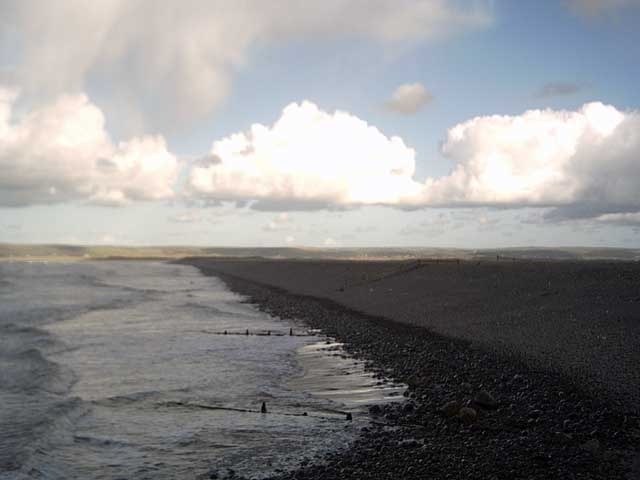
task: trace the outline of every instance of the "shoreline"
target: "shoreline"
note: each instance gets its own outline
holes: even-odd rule
[[[525,359],[536,368],[556,371],[574,379],[583,387],[622,403],[635,414],[640,414],[640,318],[640,262],[570,262],[450,261],[436,260],[371,262],[246,259],[216,259],[195,258],[187,261],[203,269],[223,273],[284,290],[292,294],[330,300],[350,310],[404,324],[419,326],[446,337],[462,339],[500,354],[507,353]]]
[[[312,398],[322,401],[335,401],[343,407],[337,412],[344,416],[348,413],[358,416],[366,414],[369,406],[376,404],[383,405],[387,403],[404,400],[403,393],[406,389],[406,385],[397,384],[386,378],[380,379],[365,368],[364,362],[354,358],[343,348],[343,344],[334,341],[328,337],[323,337],[316,343],[311,343],[299,348],[296,352],[296,359],[302,371],[299,375],[288,380],[285,384],[290,388],[310,394]]]
[[[346,350],[357,358],[365,360],[369,369],[409,386],[407,403],[372,408],[373,426],[362,431],[360,437],[348,451],[335,453],[320,461],[274,478],[284,479],[419,478],[635,478],[637,465],[631,473],[631,463],[636,462],[640,425],[638,417],[623,404],[610,402],[608,398],[587,390],[562,373],[537,368],[508,352],[501,354],[469,341],[440,335],[425,328],[364,314],[328,299],[299,294],[220,271],[212,261],[185,260],[206,274],[218,276],[234,291],[244,295],[262,310],[279,317],[297,319],[344,343]]]

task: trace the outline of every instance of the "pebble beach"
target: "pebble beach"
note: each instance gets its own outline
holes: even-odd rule
[[[305,459],[299,469],[273,478],[345,479],[422,478],[462,479],[639,478],[638,445],[640,441],[639,393],[640,267],[637,263],[610,262],[410,261],[341,261],[188,259],[204,273],[220,277],[228,286],[271,315],[298,320],[345,344],[345,349],[357,358],[365,360],[370,370],[409,386],[405,402],[370,408],[371,426],[364,429],[353,446],[321,458]]]

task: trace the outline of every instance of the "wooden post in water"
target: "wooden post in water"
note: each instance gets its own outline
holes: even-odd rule
[[[262,414],[266,414],[267,412],[266,402],[262,402],[261,411]]]

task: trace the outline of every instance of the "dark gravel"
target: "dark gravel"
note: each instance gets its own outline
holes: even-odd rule
[[[556,370],[574,378],[586,387],[609,393],[640,412],[640,278],[640,262],[602,262],[484,261],[480,262],[423,260],[417,261],[337,261],[245,259],[204,260],[197,261],[204,267],[256,282],[281,288],[291,293],[329,299],[350,309],[408,324],[418,325],[445,336],[464,339],[501,353],[507,351],[527,359],[536,368]]]
[[[353,355],[368,360],[369,369],[409,385],[407,402],[372,409],[373,426],[365,430],[351,448],[313,461],[296,471],[282,474],[280,479],[531,479],[600,479],[639,478],[637,445],[640,441],[640,419],[635,405],[607,390],[593,389],[556,369],[545,369],[508,349],[501,353],[475,342],[440,335],[421,327],[356,312],[330,300],[292,294],[283,290],[222,273],[215,262],[192,260],[203,272],[221,277],[233,290],[248,296],[251,302],[273,315],[300,320],[342,341]]]

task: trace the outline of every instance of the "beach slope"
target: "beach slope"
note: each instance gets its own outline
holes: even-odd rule
[[[347,351],[368,361],[370,368],[409,386],[407,403],[372,411],[376,423],[352,448],[280,478],[425,478],[610,478],[637,478],[640,462],[636,449],[640,435],[638,399],[640,292],[640,265],[636,263],[424,260],[416,261],[331,261],[195,258],[184,260],[207,274],[219,276],[234,290],[273,315],[300,320],[345,343]]]

